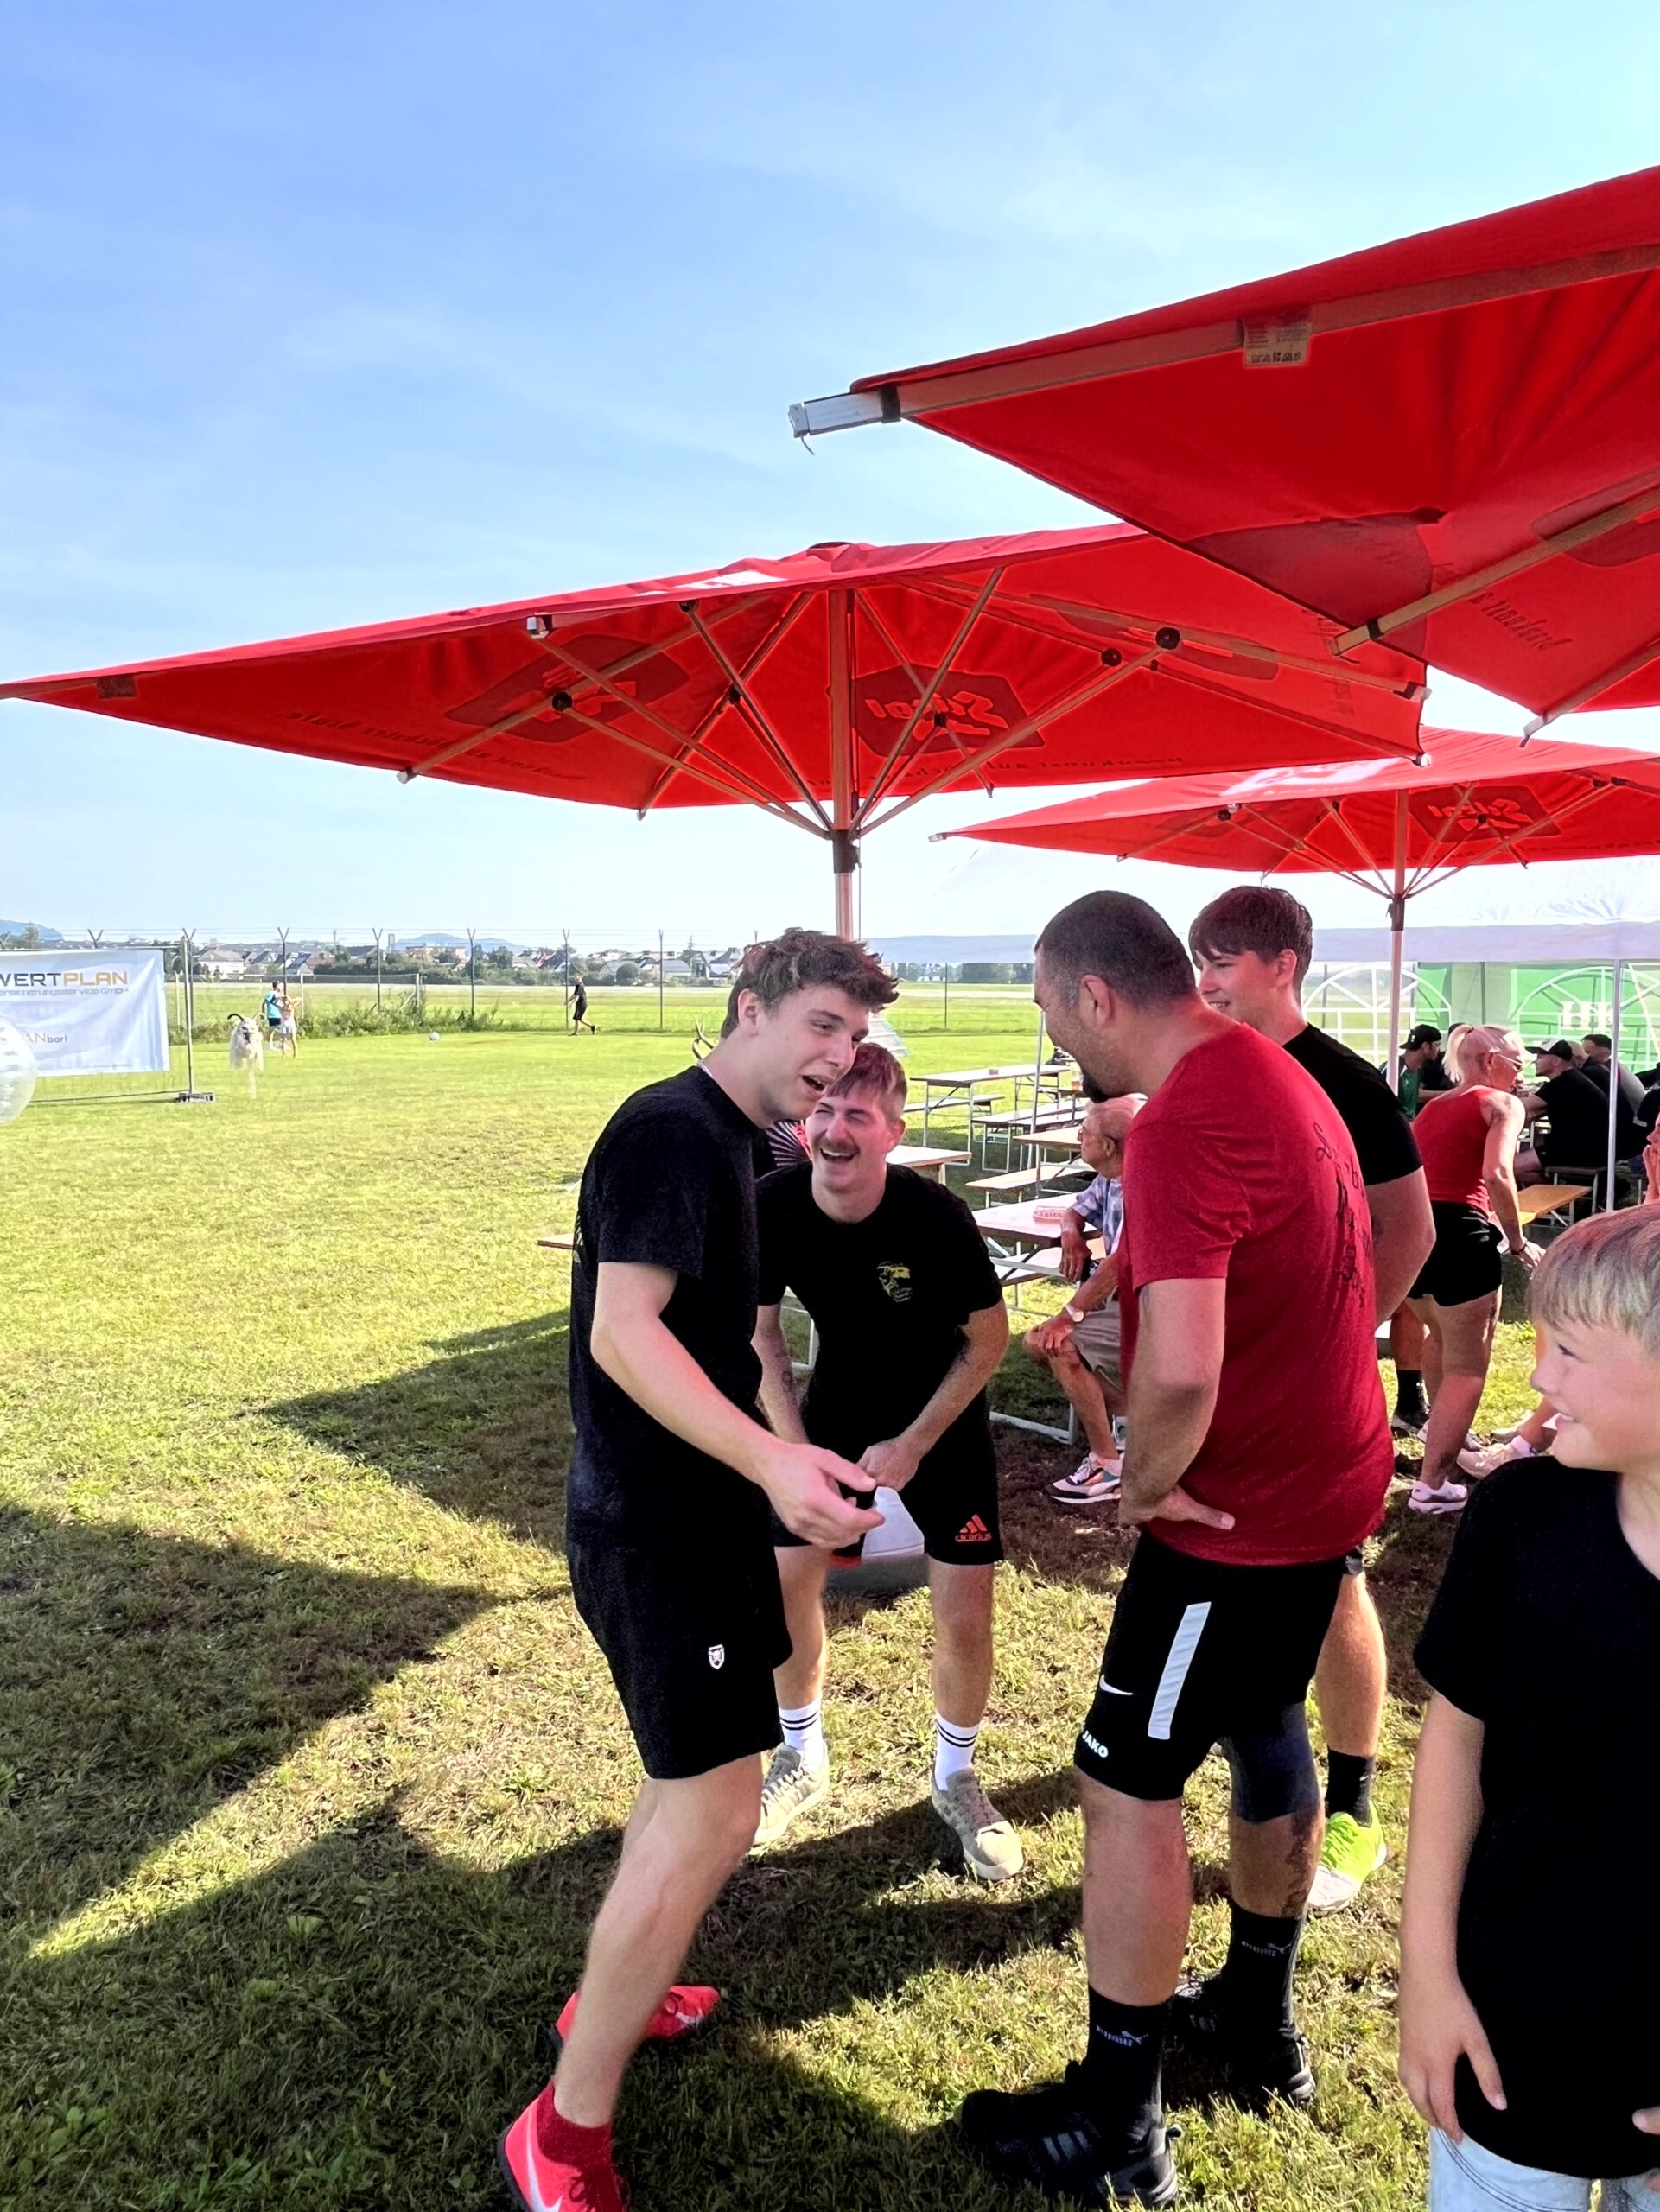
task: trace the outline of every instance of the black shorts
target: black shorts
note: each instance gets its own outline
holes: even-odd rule
[[[566,1548],[576,1609],[607,1658],[647,1777],[658,1780],[692,1778],[739,1758],[769,1752],[781,1739],[772,1672],[792,1651],[773,1554],[759,1529],[760,1541],[747,1534],[738,1550],[721,1553],[632,1547],[596,1540],[571,1540]]]
[[[1500,1289],[1503,1268],[1500,1231],[1491,1217],[1473,1205],[1434,1202],[1432,1208],[1436,1242],[1409,1295],[1450,1306],[1473,1301]]]
[[[922,1533],[926,1557],[940,1564],[991,1566],[1005,1557],[1001,1540],[996,1460],[989,1434],[957,1439],[950,1432],[920,1463],[917,1472],[899,1495],[906,1510]],[[772,1522],[773,1542],[779,1548],[799,1547],[806,1541],[790,1532],[774,1514]],[[845,1458],[856,1460],[871,1439],[853,1448],[838,1439],[814,1438]],[[862,1554],[863,1537],[835,1553],[836,1560],[850,1563]],[[861,1505],[868,1507],[875,1493],[872,1491],[854,1493]]]
[[[1210,1750],[1232,1735],[1269,1728],[1286,1707],[1305,1700],[1346,1568],[1345,1559],[1289,1566],[1234,1566],[1195,1560],[1143,1533],[1137,1543],[1118,1595],[1097,1692],[1077,1745],[1074,1762],[1082,1772],[1108,1787],[1144,1802],[1177,1799]]]

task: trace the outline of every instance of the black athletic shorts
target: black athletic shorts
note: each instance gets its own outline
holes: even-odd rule
[[[1095,1697],[1074,1752],[1078,1770],[1107,1787],[1143,1801],[1176,1800],[1210,1750],[1232,1735],[1269,1729],[1286,1707],[1305,1700],[1345,1571],[1345,1559],[1293,1566],[1234,1566],[1195,1560],[1142,1533],[1118,1595]]]
[[[949,1432],[919,1465],[917,1473],[899,1494],[906,1510],[922,1533],[926,1557],[942,1564],[990,1565],[1005,1556],[1001,1540],[996,1461],[989,1437],[957,1439]],[[788,1530],[774,1514],[772,1522],[773,1542],[779,1548],[795,1548],[806,1541]],[[840,1440],[814,1439],[855,1462],[871,1439],[852,1449]],[[863,1537],[835,1553],[836,1560],[849,1563],[862,1555]],[[861,1505],[868,1508],[875,1495],[874,1491],[852,1493]]]
[[[1450,1306],[1473,1301],[1499,1289],[1503,1280],[1502,1241],[1498,1227],[1491,1217],[1472,1204],[1435,1202],[1431,1205],[1436,1239],[1431,1253],[1408,1295]]]
[[[694,1777],[741,1758],[769,1752],[781,1740],[772,1673],[792,1652],[773,1554],[758,1524],[759,1542],[749,1534],[733,1552],[639,1548],[599,1541],[569,1540],[567,1554],[576,1608],[607,1659],[647,1777],[659,1781]]]

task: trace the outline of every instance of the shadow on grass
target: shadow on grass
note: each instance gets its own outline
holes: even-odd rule
[[[373,1689],[496,1600],[484,1592],[301,1566],[240,1546],[210,1547],[117,1524],[58,1519],[0,1509],[0,1860],[6,1916],[17,1926],[46,1926],[115,1884],[157,1844],[196,1821],[331,1718],[364,1705]]]
[[[16,1962],[0,2075],[0,2171],[20,2176],[31,2212],[220,2205],[323,2208],[499,2202],[492,2163],[494,2136],[544,2078],[542,2029],[578,1971],[585,1929],[614,1866],[618,1837],[607,1830],[493,1872],[437,1857],[404,1827],[395,1799],[266,1875],[156,1917],[123,1940]],[[971,1972],[1068,1936],[1077,1903],[1070,1888],[995,1902],[969,1889],[906,1896],[933,1858],[925,1814],[906,1809],[869,1827],[752,1861],[726,1891],[691,1962],[727,1992],[722,2012],[694,2049],[641,2058],[625,2100],[619,2145],[644,2202],[760,2211],[883,2203],[924,2212],[964,2212],[1009,2203],[938,2130],[902,2130],[822,2064],[812,2072],[767,2040],[767,2033],[891,1998],[909,1979],[944,1966]],[[1008,1809],[1029,1822],[1063,1802],[1064,1778],[1047,1777],[1008,1794]]]
[[[334,1451],[366,1461],[458,1515],[499,1522],[516,1536],[554,1551],[563,1549],[565,1480],[571,1441],[567,1383],[569,1315],[563,1309],[527,1321],[473,1332],[430,1346],[438,1356],[427,1364],[350,1389],[308,1395],[264,1408],[261,1414]]]

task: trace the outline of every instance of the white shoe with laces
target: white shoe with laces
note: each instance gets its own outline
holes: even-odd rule
[[[1464,1449],[1458,1455],[1458,1464],[1463,1471],[1476,1477],[1487,1477],[1509,1463],[1535,1456],[1530,1447],[1518,1440],[1507,1441],[1495,1440],[1492,1444]]]
[[[1090,1452],[1072,1474],[1061,1478],[1048,1485],[1048,1494],[1059,1503],[1074,1505],[1094,1504],[1116,1497],[1120,1490],[1122,1461],[1100,1459]]]

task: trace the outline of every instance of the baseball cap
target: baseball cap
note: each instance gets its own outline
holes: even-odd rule
[[[1438,1027],[1430,1024],[1421,1024],[1414,1027],[1408,1033],[1404,1041],[1406,1049],[1419,1049],[1428,1043],[1441,1041],[1442,1033]]]
[[[1544,1054],[1557,1057],[1572,1064],[1574,1058],[1573,1047],[1564,1039],[1559,1039],[1555,1041],[1532,1048],[1532,1055],[1536,1059]]]

